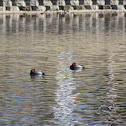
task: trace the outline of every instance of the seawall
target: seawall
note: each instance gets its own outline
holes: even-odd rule
[[[67,13],[72,12],[98,12],[100,11],[107,12],[105,11],[110,12],[108,11],[113,12],[111,11],[125,12],[126,10],[126,0],[0,0],[0,13],[35,13],[40,13],[49,12],[49,13],[53,11],[53,12],[57,12],[61,13],[63,12]]]

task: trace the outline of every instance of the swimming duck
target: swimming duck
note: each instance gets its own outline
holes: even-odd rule
[[[80,70],[84,69],[84,67],[80,65],[79,65],[74,62],[73,64],[72,62],[72,65],[70,67],[71,70],[76,70],[80,69]]]
[[[30,73],[31,76],[40,75],[44,75],[46,74],[40,71],[36,71],[35,69],[32,69]]]

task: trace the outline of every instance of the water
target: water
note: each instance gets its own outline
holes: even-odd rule
[[[98,14],[68,15],[23,15],[0,15],[0,72],[0,125],[2,126],[6,125],[10,126],[29,125],[43,125],[48,126],[52,125],[63,126],[78,126],[82,125],[107,126],[126,125],[126,78],[125,80],[126,72],[126,40],[125,42],[126,34],[126,17],[124,13],[120,13],[118,14]],[[85,66],[85,70],[78,72],[72,72],[69,68],[73,61]],[[32,68],[45,72],[45,76],[41,77],[30,77],[29,73]]]

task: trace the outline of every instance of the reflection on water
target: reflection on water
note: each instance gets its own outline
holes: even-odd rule
[[[57,80],[57,84],[58,86],[56,92],[57,99],[56,97],[57,106],[54,107],[54,112],[55,118],[59,120],[58,125],[62,124],[63,125],[70,125],[71,123],[72,122],[76,124],[77,123],[81,124],[81,122],[80,122],[75,118],[79,118],[75,115],[74,116],[73,110],[74,112],[74,108],[76,108],[75,99],[78,94],[73,94],[72,91],[76,89],[76,84],[74,80],[75,79],[72,75],[72,71],[69,70],[69,66],[67,69],[67,67],[71,61],[71,55],[68,53],[61,53],[65,55],[66,56],[58,56],[60,62],[59,63],[58,71],[57,74],[56,78]],[[62,61],[66,60],[66,63]],[[65,119],[65,123],[64,121]]]
[[[95,14],[65,15],[52,14],[44,15],[23,15],[13,14],[9,15],[3,14],[0,15],[0,60],[1,58],[0,67],[0,102],[0,124],[3,125],[78,125],[126,125],[126,100],[125,96],[126,88],[125,82],[126,70],[126,50],[125,52],[126,44],[125,40],[126,36],[126,16],[124,13],[102,14],[93,13]],[[84,70],[80,72],[72,72],[69,68],[72,62],[76,62],[85,66]],[[33,67],[41,71],[45,72],[45,76],[39,77],[30,77],[30,71]]]

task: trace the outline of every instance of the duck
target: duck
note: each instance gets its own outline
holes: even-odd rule
[[[30,75],[33,76],[38,75],[42,75],[40,76],[45,75],[45,73],[41,71],[36,71],[35,69],[31,69]]]
[[[81,70],[85,68],[84,66],[79,65],[74,62],[73,62],[71,66],[70,67],[71,70]]]

